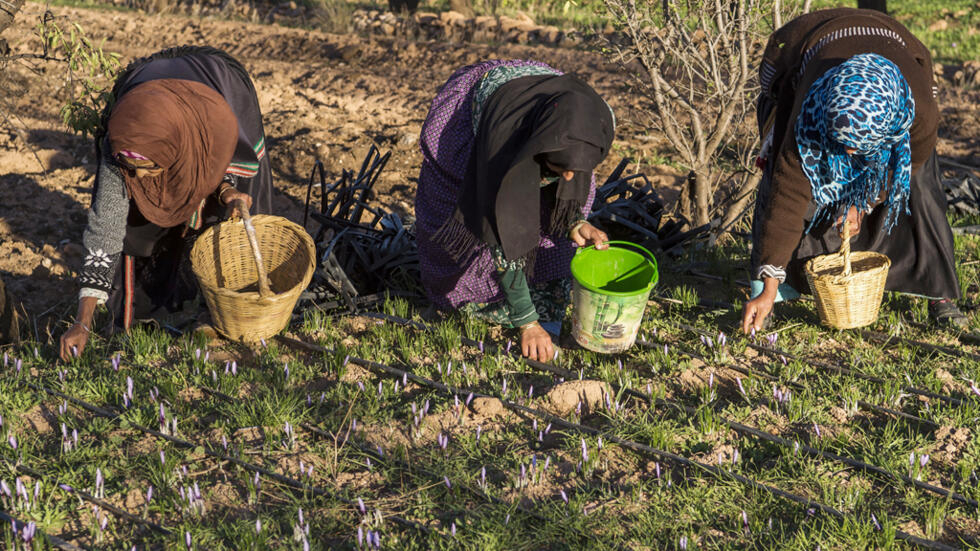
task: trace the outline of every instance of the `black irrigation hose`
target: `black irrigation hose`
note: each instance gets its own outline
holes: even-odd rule
[[[976,361],[980,361],[980,355],[973,353],[955,349],[945,346],[928,343],[903,337],[888,335],[880,332],[862,329],[858,332],[864,337],[879,342],[886,345],[894,341],[898,341],[924,350],[941,353],[962,358]]]
[[[775,358],[784,357],[791,360],[798,360],[819,369],[828,369],[839,373],[879,384],[886,384],[891,381],[819,360],[806,358],[792,354],[782,349],[764,346],[749,342],[747,346]],[[980,356],[949,348],[898,337],[892,337],[879,333],[867,331],[861,331],[862,334],[867,333],[866,337],[887,343],[888,339],[896,340],[907,344],[941,352],[956,356],[980,360]],[[962,399],[910,386],[903,386],[902,391],[907,393],[935,399],[957,406],[966,405]],[[678,322],[676,326],[688,331],[713,338],[713,334],[692,326]],[[650,299],[664,301],[663,297],[652,296]],[[732,305],[728,304],[731,310]]]
[[[840,520],[847,519],[846,515],[837,509],[809,499],[753,480],[746,477],[719,467],[703,463],[616,436],[585,425],[569,421],[546,412],[511,402],[500,396],[494,396],[470,389],[450,386],[422,377],[411,372],[368,360],[353,357],[349,357],[349,362],[397,378],[405,377],[424,386],[440,391],[448,395],[465,395],[471,392],[474,397],[496,398],[506,407],[514,411],[537,417],[559,426],[579,433],[604,437],[607,441],[614,442],[625,448],[653,457],[669,460],[686,467],[699,469],[721,477],[729,477],[747,486],[820,511]],[[896,529],[896,538],[926,549],[941,551],[952,551],[956,548],[937,541],[921,538]],[[334,350],[279,335],[277,339],[288,346],[309,352],[333,354]]]
[[[775,358],[784,357],[789,360],[797,360],[819,369],[829,370],[877,384],[887,384],[891,381],[820,360],[800,357],[780,348],[765,346],[750,342],[748,346],[753,349]],[[901,390],[907,393],[939,400],[955,406],[968,405],[961,399],[910,386],[902,386]],[[675,326],[690,332],[710,337],[714,335],[701,329],[679,322]]]
[[[38,533],[42,535],[51,546],[66,551],[84,551],[88,549],[87,547],[81,547],[77,546],[57,537],[38,530]],[[9,525],[15,530],[22,529],[28,524],[8,515],[4,511],[0,510],[0,520]],[[19,535],[15,532],[13,536],[16,539]]]
[[[795,443],[776,435],[723,418],[718,416],[722,423],[736,431],[752,435],[764,440],[789,447],[798,445],[800,450],[812,456],[839,462],[862,470],[880,475],[888,479],[898,479],[920,489],[934,493],[940,496],[953,499],[976,508],[980,508],[978,501],[950,490],[920,481],[905,475],[891,472],[879,466],[846,456],[842,456],[829,452],[812,448],[804,444]],[[679,408],[689,414],[696,414],[697,410],[679,403],[663,400],[664,404]],[[687,347],[682,347],[685,354],[689,355],[707,362],[708,359]],[[759,374],[751,370],[735,369],[744,373],[747,371],[753,374]],[[802,385],[792,385],[797,388],[802,388]],[[724,366],[730,369],[734,366]]]
[[[376,450],[357,442],[351,442],[347,436],[344,440],[359,451],[374,458],[381,463],[393,464],[404,470],[419,472],[435,481],[443,481],[444,476],[417,465],[410,464],[397,458],[379,454]],[[479,498],[497,505],[508,507],[514,507],[519,511],[539,521],[547,521],[547,518],[519,504],[513,504],[491,495],[467,484],[454,481],[453,485],[466,491]],[[300,423],[301,428],[321,438],[328,439],[334,439],[336,435],[332,434],[309,423]],[[205,392],[227,402],[235,402],[232,397],[220,391],[206,387],[200,387]]]
[[[213,450],[190,441],[181,439],[135,423],[130,423],[127,425],[147,434],[166,441],[180,447],[192,449],[200,447],[206,455],[219,460],[230,462],[252,472],[260,474],[292,488],[310,492],[318,496],[334,499],[352,507],[358,507],[355,502],[316,486],[311,485],[239,459]],[[99,416],[117,421],[120,416],[112,411],[101,408],[85,401],[46,387],[23,381],[16,382],[38,391],[67,400],[78,406]],[[414,521],[408,520],[396,515],[382,515],[384,518],[403,526],[421,531],[426,534],[433,533],[442,534]]]
[[[809,455],[835,461],[892,479],[902,480],[916,487],[942,496],[951,498],[976,508],[980,508],[980,504],[975,500],[944,488],[936,486],[896,473],[892,473],[884,468],[845,456],[841,456],[787,440],[778,436],[728,419],[716,413],[716,417],[724,425],[737,432],[750,435],[769,442],[793,448],[798,444],[800,450]],[[526,363],[540,370],[546,371],[567,378],[575,378],[575,373],[553,365],[533,360],[525,359]],[[421,323],[391,315],[370,313],[365,315],[405,325],[409,325],[428,332],[433,329]],[[654,402],[657,407],[672,407],[691,415],[697,414],[697,410],[679,402],[658,398]],[[632,389],[623,389],[630,395],[648,402],[653,401],[652,396]],[[766,377],[773,381],[777,378],[766,374],[748,370],[736,369],[742,372]],[[683,347],[688,355],[707,361],[707,359],[686,347]],[[471,339],[462,338],[464,344],[476,345]],[[870,404],[858,401],[864,407],[878,407]],[[644,347],[652,349],[652,345],[641,343]],[[915,418],[921,422],[932,423],[924,419]],[[618,391],[617,385],[611,384],[614,389]],[[494,343],[487,348],[497,347]],[[895,412],[885,409],[891,414]],[[802,384],[795,387],[802,388]]]
[[[98,506],[107,511],[130,522],[142,525],[156,532],[166,535],[173,535],[170,530],[162,526],[132,514],[90,494],[84,491],[63,483],[55,482],[53,483],[62,490],[72,493],[78,496],[83,500]],[[38,471],[23,465],[17,465],[16,469],[22,473],[36,479],[45,479],[44,475]]]

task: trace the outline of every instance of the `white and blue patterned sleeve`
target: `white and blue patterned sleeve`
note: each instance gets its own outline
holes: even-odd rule
[[[87,252],[78,278],[81,286],[79,298],[95,297],[101,305],[107,300],[111,289],[123,247],[129,207],[129,202],[121,173],[105,159],[101,159],[96,177],[96,188],[88,214],[88,222],[83,234],[83,245]]]

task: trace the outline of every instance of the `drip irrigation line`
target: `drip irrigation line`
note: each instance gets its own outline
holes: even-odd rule
[[[945,346],[928,343],[921,341],[898,336],[894,336],[875,331],[860,329],[859,334],[865,338],[879,342],[887,346],[891,342],[898,341],[924,350],[941,353],[962,358],[976,361],[980,361],[980,354],[977,354]]]
[[[882,342],[886,339],[897,340],[910,345],[959,357],[980,361],[980,355],[940,345],[936,345],[916,340],[898,336],[891,336],[878,332],[859,329],[857,331],[867,338]],[[980,334],[972,332],[965,331],[952,334],[963,343],[980,345]],[[730,310],[736,310],[734,305],[726,302],[707,300],[699,300],[699,306],[707,308],[724,308]],[[688,274],[704,279],[719,281],[725,281],[722,277],[694,270],[687,270]],[[751,287],[746,280],[734,280],[735,285],[745,288]],[[925,324],[906,321],[904,323],[923,329],[929,328]],[[654,299],[675,302],[675,300],[657,295],[650,295]],[[798,300],[812,302],[814,298],[802,295]]]
[[[869,472],[877,474],[891,480],[900,480],[920,489],[951,498],[975,508],[980,508],[980,504],[975,500],[944,488],[926,483],[907,476],[891,472],[881,467],[857,459],[828,452],[790,441],[777,435],[730,420],[714,412],[715,416],[723,424],[734,431],[793,449],[798,449],[811,456],[818,457],[837,462]],[[660,407],[669,407],[677,409],[689,415],[696,415],[698,410],[676,401],[659,398],[654,399],[651,395],[627,388],[622,388],[627,394]],[[576,373],[550,364],[524,358],[527,363],[533,367],[567,378],[574,378]],[[372,313],[368,316],[418,328],[431,333],[433,329],[424,324],[403,318],[386,314],[377,315]],[[707,362],[705,357],[686,347],[682,347],[687,354]],[[748,370],[737,370],[752,375],[760,375],[771,380],[777,380],[773,376]],[[859,405],[868,408],[879,407],[859,400]],[[653,350],[653,346],[645,342],[640,343],[646,348]],[[914,418],[921,422],[933,424],[925,419]],[[610,383],[616,391],[623,387]],[[462,338],[463,344],[469,344],[470,339]],[[498,348],[496,344],[489,344],[486,348]],[[902,413],[890,410],[886,410],[891,413]],[[795,384],[798,389],[803,385]]]
[[[349,441],[349,432],[344,441],[366,455],[370,456],[383,463],[393,464],[407,471],[416,471],[433,480],[442,482],[445,475],[440,475],[421,466],[410,464],[397,458],[382,455],[375,450],[358,442]],[[509,507],[514,507],[519,511],[537,520],[547,522],[547,518],[519,504],[510,503],[467,484],[454,481],[452,486],[460,488],[479,498],[494,504]],[[318,437],[325,439],[335,439],[336,436],[316,426],[303,421],[299,426]],[[235,402],[232,397],[220,391],[207,387],[199,387],[205,392],[227,402]]]
[[[130,427],[180,447],[192,449],[201,448],[206,455],[218,460],[230,462],[252,472],[265,476],[292,488],[310,492],[315,495],[337,500],[349,506],[356,508],[356,503],[326,490],[280,474],[265,468],[222,453],[190,441],[175,437],[135,423],[127,423]],[[46,387],[23,381],[18,381],[18,383],[38,391],[70,401],[74,404],[99,416],[115,421],[119,420],[120,415],[109,410],[96,406],[85,401]],[[383,518],[390,520],[394,523],[426,533],[443,534],[417,522],[406,519],[396,515],[386,515],[382,514]]]
[[[415,373],[372,361],[350,356],[348,361],[374,371],[383,373],[394,378],[406,378],[424,386],[440,391],[448,395],[456,395],[472,393],[474,397],[494,398],[500,401],[506,408],[516,412],[537,417],[568,430],[592,436],[603,436],[606,440],[641,454],[674,462],[685,467],[698,469],[720,477],[727,477],[752,488],[822,512],[839,520],[848,518],[843,512],[822,503],[767,485],[720,467],[697,461],[643,444],[625,439],[589,426],[576,423],[543,411],[512,402],[501,396],[497,396],[466,388],[450,386],[415,374]],[[896,538],[926,549],[941,551],[954,551],[956,548],[937,541],[921,538],[897,529],[895,533]],[[335,350],[280,335],[276,339],[288,346],[309,352],[334,354]]]
[[[90,494],[89,493],[66,484],[55,481],[54,484],[62,490],[77,495],[83,500],[98,506],[108,511],[116,516],[124,519],[130,522],[142,525],[158,533],[165,535],[173,535],[170,530],[162,526],[132,514]],[[23,465],[16,465],[17,471],[37,479],[45,479],[44,475],[38,471]]]
[[[88,547],[81,547],[68,542],[58,537],[46,533],[38,529],[38,533],[42,535],[49,544],[54,547],[66,551],[85,551],[89,549]],[[0,509],[0,520],[11,527],[14,532],[13,537],[16,541],[19,535],[15,532],[18,530],[23,530],[28,524],[9,515]]]
[[[784,357],[789,360],[797,360],[816,368],[834,371],[841,374],[883,385],[893,381],[874,376],[842,366],[832,364],[821,360],[805,358],[791,353],[783,349],[765,346],[755,343],[749,342],[748,346],[753,349],[775,358]],[[939,400],[954,406],[968,405],[961,399],[910,386],[902,386],[901,390],[907,393]],[[709,337],[714,335],[698,328],[679,322],[675,325],[684,330]]]
[[[891,479],[903,481],[917,488],[934,493],[945,498],[950,498],[980,510],[980,502],[951,490],[914,479],[909,476],[891,472],[879,466],[857,459],[814,448],[798,442],[792,442],[780,436],[718,416],[723,424],[738,432],[751,435],[767,441],[800,450],[809,455],[834,461]],[[658,399],[658,405],[663,404],[678,408],[690,415],[696,414],[698,410],[676,402]],[[706,362],[710,360],[687,347],[681,347],[686,354]],[[756,375],[762,373],[756,373],[752,370],[735,369],[741,372]],[[789,383],[796,388],[802,389],[803,385]],[[871,406],[865,402],[858,401],[859,405]],[[643,347],[652,348],[649,344],[643,343]],[[724,366],[728,368],[734,368],[734,366]],[[921,421],[930,423],[923,419]]]

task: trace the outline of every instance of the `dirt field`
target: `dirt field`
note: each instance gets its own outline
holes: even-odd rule
[[[335,177],[344,168],[355,168],[372,143],[394,154],[378,188],[378,201],[406,214],[410,213],[420,161],[417,138],[430,101],[439,85],[458,67],[489,58],[535,58],[584,77],[610,102],[620,120],[616,148],[597,173],[601,179],[625,152],[658,159],[657,142],[629,122],[634,104],[626,91],[626,79],[598,54],[543,46],[419,43],[393,38],[334,35],[277,26],[173,16],[145,15],[131,12],[54,8],[55,15],[77,23],[107,50],[121,53],[123,63],[166,47],[183,44],[206,44],[227,50],[241,60],[253,76],[263,111],[277,188],[276,209],[293,219],[301,217],[307,175],[318,157]],[[80,259],[80,241],[95,168],[90,141],[66,132],[57,114],[65,99],[63,71],[56,63],[44,63],[34,73],[25,66],[12,65],[7,76],[8,97],[2,99],[12,123],[0,127],[0,273],[32,316],[57,319],[73,308],[76,288],[72,277]],[[967,163],[980,164],[978,92],[943,90],[941,99],[948,126],[941,131],[940,151]],[[45,8],[31,2],[18,16],[18,22],[3,35],[17,52],[37,51],[38,45],[30,32]],[[666,188],[675,184],[681,172],[670,167],[645,165],[646,173]]]

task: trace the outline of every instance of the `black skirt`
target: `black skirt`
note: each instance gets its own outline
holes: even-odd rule
[[[890,233],[885,231],[887,208],[881,204],[865,217],[860,232],[851,242],[851,250],[879,252],[889,257],[891,264],[885,286],[885,290],[936,298],[960,299],[960,290],[955,265],[953,236],[946,217],[947,201],[942,189],[937,157],[935,151],[910,180],[909,213],[902,212]],[[804,235],[786,269],[787,275],[786,283],[802,293],[810,293],[804,267],[806,262],[813,257],[838,251],[842,242],[832,220],[818,225]],[[771,180],[768,169],[759,189],[753,228],[753,241],[758,243],[757,238],[761,231],[758,214],[768,200]],[[808,227],[816,205],[811,201],[804,225]],[[753,250],[752,261],[752,274],[758,269],[758,257]]]

